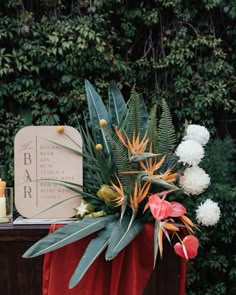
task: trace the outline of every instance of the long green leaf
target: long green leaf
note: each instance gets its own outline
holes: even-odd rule
[[[46,212],[55,207],[59,206],[59,205],[68,201],[74,198],[78,198],[79,197],[78,193],[77,195],[69,197],[50,206],[43,210],[32,216],[29,217],[31,218],[40,217],[40,215],[44,213],[45,212]]]
[[[168,189],[179,190],[179,186],[178,188],[175,184],[172,183],[169,183],[161,179],[154,178],[156,177],[154,176],[144,176],[143,179],[145,181],[149,181],[163,188]]]
[[[88,132],[87,133],[79,126],[79,130],[85,144],[84,143],[83,149],[83,153],[79,151],[72,149],[68,147],[52,141],[45,139],[48,141],[77,154],[85,159],[83,162],[83,179],[84,187],[88,188],[92,191],[96,192],[104,182],[109,184],[110,180],[110,175],[111,175],[109,167],[109,161],[104,161],[104,159],[99,151],[97,151],[95,147],[96,145]],[[90,183],[88,180],[91,175],[93,175],[93,179]]]
[[[112,229],[113,229],[114,223],[109,223],[104,229],[100,231],[96,238],[91,240],[87,248],[86,249],[84,254],[74,272],[69,284],[69,288],[73,288],[83,277],[84,275],[91,265],[107,246],[109,241]]]
[[[113,253],[113,250],[115,247],[119,242],[122,237],[126,233],[130,220],[130,218],[126,215],[124,215],[123,218],[116,223],[111,234],[110,241],[105,256],[106,260],[110,260]]]
[[[52,233],[40,240],[36,243],[24,253],[23,257],[28,258],[35,257],[44,254],[62,247],[87,236],[90,234],[98,231],[105,227],[106,223],[114,218],[113,216],[106,216],[108,217],[94,218],[84,218],[83,220],[70,223],[63,227],[58,229]]]
[[[88,105],[90,118],[90,127],[93,128],[98,128],[99,124],[99,122],[101,119],[105,119],[109,124],[110,120],[109,114],[100,96],[96,91],[92,85],[88,80],[85,80],[85,87]]]
[[[114,125],[119,126],[123,118],[127,115],[128,109],[122,94],[114,81],[111,81],[111,82],[108,89],[109,103],[109,109],[111,120]]]
[[[159,155],[157,154],[146,152],[143,153],[138,155],[131,156],[130,159],[131,162],[137,162],[144,161],[150,158],[153,158]]]
[[[127,231],[128,225],[129,227],[130,218],[126,216],[125,215],[120,223],[120,221],[115,225],[113,230],[111,236],[106,254],[105,256],[106,260],[110,260],[112,259],[123,249],[138,235],[143,228],[145,223],[144,220],[140,219],[135,222],[130,229],[130,230]]]
[[[110,166],[111,166],[109,159],[104,162],[104,157],[101,152],[96,150],[96,144],[94,140],[86,122],[85,123],[85,130],[81,126],[79,129],[83,139],[83,155],[86,155],[87,157],[83,164],[83,170],[84,186],[95,192],[98,190],[103,183],[110,183],[111,170]],[[93,176],[93,184],[91,187],[91,182],[88,180]]]
[[[88,198],[96,200],[98,199],[96,195],[94,194],[89,193],[82,191],[83,185],[76,183],[66,181],[62,180],[56,180],[44,179],[40,179],[40,181],[45,181],[49,183],[52,183],[61,185],[66,188],[69,189],[74,192],[79,194],[83,196],[83,198]],[[60,204],[60,203],[70,199],[70,198],[74,198],[76,196],[73,196],[59,202],[56,204]]]
[[[98,130],[100,120],[104,118],[109,126],[110,122],[110,117],[105,105],[104,104],[100,96],[88,80],[85,80],[85,88],[86,92],[89,111],[90,119],[90,127],[94,129],[94,130]],[[110,151],[108,143],[105,136],[103,128],[101,128],[100,131],[102,138],[105,150],[107,154],[110,154]]]

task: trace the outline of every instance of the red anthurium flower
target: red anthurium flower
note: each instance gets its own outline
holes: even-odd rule
[[[194,236],[192,235],[188,235],[183,239],[182,243],[179,242],[174,245],[174,250],[176,254],[182,257],[187,259],[196,257],[199,245],[198,239]]]
[[[186,208],[181,204],[177,202],[173,202],[175,201],[171,202],[172,210],[170,216],[171,217],[177,217],[181,216],[186,213]]]
[[[153,195],[149,197],[149,204],[151,212],[155,219],[160,220],[162,220],[170,216],[172,209],[171,203],[162,199],[156,195]]]

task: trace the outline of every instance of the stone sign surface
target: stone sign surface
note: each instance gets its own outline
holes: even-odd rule
[[[64,132],[58,132],[57,126],[29,126],[21,129],[16,135],[14,144],[15,188],[15,204],[16,208],[21,215],[28,218],[66,218],[73,217],[80,202],[80,196],[75,192],[56,182],[61,181],[66,181],[82,185],[83,179],[82,157],[70,149],[82,152],[82,140],[79,132],[71,126],[64,126]]]

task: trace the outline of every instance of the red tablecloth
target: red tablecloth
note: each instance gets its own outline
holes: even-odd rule
[[[123,250],[111,261],[106,261],[103,253],[96,259],[80,282],[72,289],[68,289],[69,282],[72,275],[89,242],[95,235],[89,236],[62,248],[49,253],[45,255],[43,270],[43,295],[142,295],[153,268],[153,224],[146,224],[144,230]],[[185,286],[186,264],[185,259],[181,259],[180,270],[179,295],[185,295]],[[51,225],[51,232],[60,226],[58,225]]]

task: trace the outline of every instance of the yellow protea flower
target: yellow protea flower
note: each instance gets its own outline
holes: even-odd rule
[[[104,186],[103,184],[97,193],[97,196],[103,200],[107,203],[114,202],[119,197],[119,193],[114,190],[115,189],[111,186],[104,184]]]

